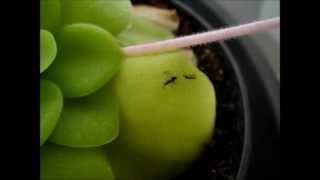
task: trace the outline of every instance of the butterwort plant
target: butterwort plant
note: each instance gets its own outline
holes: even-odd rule
[[[161,13],[151,13],[155,8],[134,8],[129,0],[41,0],[40,43],[40,149],[41,179],[94,179],[111,180],[115,179],[146,180],[157,177],[169,178],[179,173],[199,155],[204,145],[209,141],[214,129],[216,109],[216,101],[214,87],[206,76],[195,65],[196,58],[190,55],[190,51],[180,50],[157,54],[152,54],[135,57],[128,57],[122,49],[126,46],[173,38],[177,20],[173,21],[164,17]],[[147,18],[141,11],[152,14],[152,18]],[[158,16],[165,21],[155,21],[154,16]]]

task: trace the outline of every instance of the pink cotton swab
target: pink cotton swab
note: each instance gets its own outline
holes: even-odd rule
[[[260,32],[269,30],[280,26],[280,17],[276,17],[271,19],[263,20],[231,27],[211,31],[197,34],[180,37],[172,39],[155,42],[138,45],[129,46],[122,49],[127,56],[135,56],[149,54],[154,53],[158,53],[176,50],[182,48],[192,47],[194,46],[220,41],[228,39]]]

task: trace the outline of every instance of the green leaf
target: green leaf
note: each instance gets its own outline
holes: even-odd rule
[[[117,36],[117,38],[121,44],[122,46],[126,46],[145,43],[152,42],[160,40],[169,39],[174,37],[173,33],[166,29],[160,26],[141,17],[139,17],[135,15],[133,15],[131,24],[129,28],[125,30]]]
[[[41,0],[40,3],[40,28],[43,29],[47,29],[51,31],[52,31],[56,30],[60,23],[61,6],[60,1],[61,0]]]
[[[115,38],[108,32],[97,26],[90,24],[79,23],[66,26],[61,30],[58,40],[60,51],[56,59],[49,69],[44,74],[45,77],[57,83],[62,90],[65,97],[79,97],[86,96],[96,91],[110,81],[117,71],[119,70],[123,56],[123,53]]]
[[[56,42],[54,37],[49,31],[40,29],[40,73],[44,72],[52,63],[54,60],[57,54],[57,47]]]
[[[105,151],[101,148],[76,149],[55,145],[48,143],[41,147],[40,154],[40,174],[41,180],[105,180],[114,180],[114,176]]]
[[[62,2],[63,6],[63,18],[64,24],[69,24],[82,22],[95,24],[107,30],[113,34],[117,34],[129,25],[132,7],[130,0],[65,0]]]
[[[83,148],[84,147],[94,147],[103,145],[109,143],[115,139],[118,135],[119,131],[119,115],[118,104],[116,100],[109,87],[106,86],[94,94],[83,98],[66,100],[64,108],[60,119],[58,124],[50,138],[51,141],[57,144],[73,147]]]
[[[44,143],[48,138],[54,129],[56,125],[63,107],[63,99],[62,94],[60,90],[57,85],[50,81],[49,80],[41,79],[40,82],[40,145],[44,144]]]

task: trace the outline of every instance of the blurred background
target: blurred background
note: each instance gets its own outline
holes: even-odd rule
[[[259,20],[275,17],[280,15],[280,0],[207,0],[204,2],[208,3],[208,7],[213,5],[212,1],[214,1],[226,11],[236,23],[245,23],[250,21]],[[264,55],[267,59],[275,74],[280,82],[280,32],[279,27],[269,32],[256,34],[251,36],[251,37],[254,42],[261,50]]]

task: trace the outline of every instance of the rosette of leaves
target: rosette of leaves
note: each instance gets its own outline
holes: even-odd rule
[[[134,93],[135,88],[122,88],[124,93],[115,92],[114,81],[120,78],[123,71],[132,72],[125,62],[142,61],[141,67],[136,69],[142,72],[152,66],[145,67],[144,62],[154,59],[165,67],[184,60],[195,60],[190,52],[179,55],[169,54],[160,59],[157,55],[141,58],[126,58],[120,47],[172,38],[179,22],[172,11],[164,11],[148,7],[139,6],[133,9],[130,0],[41,0],[40,10],[41,14],[40,28],[40,125],[41,179],[99,179],[112,180],[123,171],[129,176],[132,172],[139,175],[131,177],[144,177],[156,175],[172,166],[154,160],[155,166],[162,171],[156,172],[149,170],[141,172],[131,167],[132,159],[126,159],[126,148],[114,148],[118,154],[110,152],[111,145],[107,145],[107,152],[103,146],[112,142],[118,137],[133,130],[144,132],[148,129],[148,118],[142,118],[141,125],[133,123],[131,130],[123,129],[121,133],[119,119],[127,109],[123,108],[126,101],[126,96],[134,96],[140,93]],[[129,144],[133,147],[137,144],[145,146],[146,139],[140,138],[141,142],[133,137]],[[139,120],[142,113],[135,113],[126,121],[122,121],[125,125],[131,119],[135,121],[135,116]],[[138,101],[143,103],[135,107],[144,111],[139,107],[149,106],[143,98]],[[129,77],[124,78],[131,82],[139,82],[139,78]],[[138,149],[140,153],[151,154],[142,148],[131,148]],[[157,157],[163,151],[154,151]],[[134,163],[137,168],[141,167],[138,163]],[[111,154],[110,161],[106,154]],[[169,148],[180,149],[170,145]],[[128,160],[123,162],[121,158]],[[146,158],[141,162],[147,162]],[[119,94],[123,97],[119,99]]]
[[[68,0],[41,0],[40,13],[41,11],[40,32],[40,67],[41,123],[40,145],[42,145],[49,139],[57,144],[72,147],[89,147],[100,146],[112,141],[118,134],[118,112],[116,100],[109,89],[108,84],[120,67],[123,56],[120,46],[114,36],[126,28],[130,22],[131,2],[127,0],[112,1],[106,0],[82,0],[78,1]]]
[[[109,162],[100,148],[104,145],[110,143],[119,135],[119,113],[117,101],[110,88],[109,83],[120,68],[121,62],[124,57],[120,46],[115,36],[128,27],[130,21],[131,5],[130,0],[120,0],[116,1],[104,0],[40,0],[40,137],[41,159],[41,179],[70,179],[85,178],[114,179],[112,170]]]

